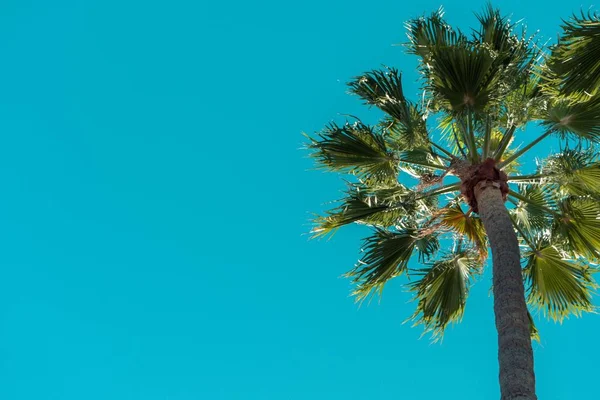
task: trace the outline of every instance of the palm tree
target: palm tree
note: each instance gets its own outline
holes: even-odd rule
[[[527,305],[556,321],[594,309],[590,297],[595,286],[591,264],[600,260],[600,161],[594,146],[600,139],[600,62],[598,58],[600,24],[596,15],[573,17],[564,27],[564,33],[558,44],[546,49],[526,33],[490,6],[477,16],[480,25],[469,36],[445,23],[442,10],[408,22],[408,53],[418,56],[423,88],[418,103],[406,99],[398,70],[390,68],[368,72],[349,82],[350,92],[384,113],[378,124],[370,126],[355,118],[342,124],[332,123],[309,140],[308,146],[319,167],[350,175],[346,195],[338,206],[315,220],[314,237],[327,235],[344,225],[355,222],[369,226],[372,234],[365,239],[362,258],[347,275],[355,284],[354,294],[359,301],[381,292],[386,282],[409,271],[419,278],[408,285],[418,303],[412,318],[438,339],[449,324],[461,320],[471,283],[483,270],[490,248],[492,253],[494,310],[498,335],[501,399],[536,399],[531,339],[538,335]],[[520,157],[542,140],[552,137],[561,142],[561,152],[549,155],[531,171],[521,172]],[[413,269],[409,261],[414,254],[423,267]],[[526,137],[524,147],[514,146],[520,134]],[[524,129],[534,122],[540,135]],[[447,241],[450,251],[440,251],[440,241]]]

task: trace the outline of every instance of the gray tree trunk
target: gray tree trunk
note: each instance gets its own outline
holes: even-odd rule
[[[501,400],[536,400],[535,389],[535,379],[533,365],[533,354],[530,336],[529,322],[520,262],[520,251],[517,238],[509,215],[504,203],[498,182],[482,181],[474,189],[480,216],[489,239],[493,260],[493,284],[495,323],[498,334],[499,374]]]

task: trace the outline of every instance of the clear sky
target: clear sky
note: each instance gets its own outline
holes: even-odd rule
[[[187,400],[424,399],[469,400],[498,399],[496,348],[488,275],[473,288],[463,323],[450,328],[442,344],[431,344],[420,328],[401,323],[413,312],[409,294],[395,281],[388,285],[381,302],[359,308],[349,296],[350,284],[339,276],[354,265],[365,229],[355,226],[339,232],[332,241],[308,241],[310,213],[327,208],[326,202],[340,197],[341,182],[337,176],[314,171],[302,147],[302,131],[312,133],[342,113],[370,116],[357,99],[345,94],[347,79],[385,63],[405,72],[406,92],[417,95],[415,60],[391,44],[405,42],[403,21],[444,5],[450,22],[468,29],[485,2],[313,0],[292,3],[276,1],[47,1],[3,0],[0,5],[0,183],[0,398],[8,400]],[[543,340],[534,346],[539,399],[598,399],[597,362],[600,352],[595,340],[600,324],[597,314],[559,324],[537,322]],[[555,39],[561,18],[591,4],[550,0],[546,1],[499,1],[494,4],[548,38]],[[551,150],[540,145],[538,155]]]

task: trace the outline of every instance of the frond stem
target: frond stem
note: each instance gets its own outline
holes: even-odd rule
[[[502,168],[508,165],[523,154],[530,149],[536,144],[543,140],[553,132],[552,130],[548,130],[526,146],[522,149],[518,151],[510,157],[507,159],[503,161],[498,164],[498,168]]]
[[[547,177],[551,176],[550,175],[538,174],[530,174],[528,175],[514,176],[510,176],[508,177],[508,181],[524,181],[540,179]]]
[[[486,119],[486,128],[484,136],[483,157],[483,159],[487,159],[489,157],[490,153],[491,137],[492,126],[489,115]]]
[[[458,120],[461,127],[462,132],[465,144],[466,144],[469,154],[469,158],[472,163],[476,164],[478,155],[476,149],[474,138],[471,133],[469,128],[462,120]],[[467,118],[468,120],[468,125],[471,125],[470,111]]]
[[[451,183],[453,184],[448,184],[441,187],[435,190],[430,191],[423,193],[414,200],[421,200],[421,199],[450,192],[459,190],[460,188],[460,183]]]
[[[499,146],[494,155],[494,160],[499,161],[503,155],[509,144],[516,129],[516,125],[511,125],[511,127],[506,131],[501,140],[499,144]]]
[[[413,164],[417,165],[431,168],[441,170],[446,170],[449,168],[446,166],[418,161],[412,161],[404,160],[400,159],[399,162],[407,164]]]
[[[457,147],[464,158],[465,159],[467,159],[466,153],[465,152],[461,145],[456,132],[456,128],[453,126],[452,125],[452,130],[455,142]]]
[[[518,232],[525,241],[530,248],[535,252],[536,248],[521,228],[517,223],[514,218],[513,215],[509,214],[509,216],[513,224],[513,225]]]
[[[449,161],[456,157],[456,156],[449,151],[443,148],[443,147],[432,141],[430,141],[431,145],[445,154],[450,158],[442,157],[443,158]]]
[[[561,218],[563,217],[560,214],[553,210],[549,208],[535,203],[520,194],[509,189],[509,190],[508,194],[518,199],[519,200],[538,208],[556,217]]]
[[[472,157],[472,161],[475,163],[479,163],[479,155],[477,151],[477,147],[474,129],[473,124],[473,113],[471,109],[469,108],[467,116],[468,137],[471,143],[471,147],[473,151]]]

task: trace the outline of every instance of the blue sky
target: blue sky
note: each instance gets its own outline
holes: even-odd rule
[[[466,28],[475,23],[473,12],[481,10],[485,2],[434,1],[406,2],[395,1],[213,2],[181,1],[3,1],[0,7],[0,32],[3,61],[0,65],[0,178],[3,190],[0,199],[0,399],[114,400],[267,399],[498,399],[496,341],[487,275],[473,288],[463,323],[450,329],[442,344],[431,344],[419,329],[403,323],[415,306],[398,282],[391,282],[380,302],[359,308],[349,296],[350,284],[339,276],[353,266],[365,230],[354,226],[339,232],[332,241],[308,241],[309,218],[339,196],[342,184],[337,176],[314,171],[303,150],[301,131],[312,133],[342,113],[369,116],[358,100],[345,94],[347,79],[385,63],[405,72],[406,93],[417,94],[415,60],[391,44],[404,42],[403,21],[444,6],[450,23]],[[600,328],[597,314],[559,324],[538,322],[543,340],[534,346],[539,399],[554,400],[597,397],[596,361],[600,353],[592,338]],[[561,19],[589,4],[552,0],[531,2],[505,1],[494,3],[550,40],[556,36]],[[537,155],[551,150],[540,145]]]

